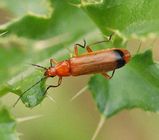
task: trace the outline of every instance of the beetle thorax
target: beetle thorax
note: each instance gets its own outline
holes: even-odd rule
[[[63,61],[59,63],[55,66],[56,75],[61,76],[69,76],[70,74],[70,65],[68,60],[64,60],[66,61]]]

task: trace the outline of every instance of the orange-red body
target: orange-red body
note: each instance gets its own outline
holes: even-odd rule
[[[22,94],[15,103],[14,106],[15,106],[22,96],[33,87],[41,82],[41,81],[50,77],[59,76],[59,79],[57,85],[51,85],[47,87],[44,93],[44,96],[50,88],[55,87],[53,88],[60,86],[60,85],[62,81],[62,77],[73,75],[72,76],[86,75],[85,74],[99,73],[102,74],[105,78],[110,79],[112,78],[115,71],[117,69],[123,66],[130,60],[131,56],[129,52],[125,49],[117,49],[119,48],[108,49],[97,51],[92,51],[90,47],[85,45],[83,46],[79,45],[81,44],[76,44],[75,47],[75,54],[76,56],[64,61],[57,63],[55,60],[51,59],[50,60],[50,67],[48,68],[39,65],[33,64],[31,65],[36,66],[42,68],[45,70],[44,77],[40,79],[41,80],[37,82],[25,91]],[[82,54],[83,55],[78,55],[78,53],[77,46],[86,47],[88,53]],[[110,76],[105,72],[112,71],[113,71],[112,75]],[[54,65],[56,66],[52,66],[52,63],[56,64]]]
[[[86,42],[87,41],[84,41],[84,45],[79,44],[75,44],[74,48],[75,54],[76,55],[68,60],[65,60],[61,62],[57,62],[53,59],[50,59],[50,67],[48,68],[39,65],[33,64],[32,65],[43,69],[45,70],[44,75],[41,79],[25,91],[22,94],[15,103],[14,106],[15,106],[22,96],[33,87],[40,83],[41,81],[50,77],[58,76],[59,78],[57,85],[49,85],[46,89],[44,93],[44,95],[47,93],[48,89],[53,88],[60,86],[60,85],[62,81],[62,77],[69,76],[76,76],[88,74],[98,73],[102,74],[105,78],[110,79],[112,78],[115,71],[117,69],[125,65],[130,60],[131,56],[128,50],[124,49],[120,48],[122,49],[117,48],[107,49],[97,51],[93,51],[88,44],[88,46],[87,47]],[[87,52],[87,53],[80,55],[78,55],[78,46],[84,48],[86,48]],[[111,40],[112,34],[109,38],[108,40],[97,42],[91,45],[94,45]],[[110,76],[105,72],[112,71],[113,71],[112,75]],[[51,65],[54,64],[55,64],[55,66]]]
[[[91,52],[77,56],[73,57],[68,60],[63,61],[58,63],[54,66],[51,67],[47,69],[44,75],[48,77],[52,77],[57,76],[61,77],[68,76],[73,75],[71,76],[76,76],[88,74],[97,73],[101,73],[105,72],[112,71],[123,66],[130,60],[131,56],[128,50],[124,49],[112,48],[113,49],[108,49],[97,51]]]

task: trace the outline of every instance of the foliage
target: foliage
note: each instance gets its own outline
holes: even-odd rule
[[[2,107],[0,109],[0,139],[3,140],[17,140],[18,138],[15,131],[16,122],[15,121],[6,108]]]
[[[120,70],[118,70],[112,80],[109,81],[109,82],[105,80],[105,78],[99,75],[92,77],[89,83],[92,94],[96,102],[99,109],[105,116],[109,117],[124,109],[131,109],[136,107],[141,108],[147,111],[153,111],[157,112],[159,104],[158,105],[159,93],[159,80],[158,65],[154,64],[151,51],[147,51],[147,52],[135,56],[131,62],[124,68]],[[143,62],[144,59],[144,64]]]
[[[100,37],[93,32],[99,29],[105,37],[115,32],[112,42],[112,47],[127,47],[125,43],[133,37],[140,39],[150,36],[157,37],[159,30],[159,7],[158,9],[159,1],[155,0],[147,1],[149,0],[126,0],[128,1],[120,0],[68,0],[42,0],[38,1],[24,0],[23,2],[15,0],[1,0],[0,4],[2,8],[7,10],[12,18],[9,22],[0,26],[0,33],[5,33],[0,40],[0,58],[1,62],[0,67],[0,84],[0,96],[6,95],[9,91],[20,96],[27,89],[43,77],[43,71],[36,70],[27,64],[30,63],[37,63],[45,66],[49,66],[49,58],[53,57],[56,59],[61,60],[69,57],[66,48],[73,48],[73,44],[86,37],[86,35],[89,41]],[[101,113],[108,117],[109,117],[124,109],[130,109],[136,107],[151,111],[158,111],[158,97],[159,91],[158,86],[159,80],[158,65],[155,64],[152,59],[152,51],[148,51],[142,54],[138,54],[134,56],[129,64],[123,68],[116,71],[115,75],[112,80],[108,81],[99,75],[96,75],[91,78],[89,85],[91,91],[94,99]],[[41,103],[44,98],[43,94],[46,86],[44,80],[41,83],[34,87],[22,96],[23,103],[28,107],[33,107]],[[42,46],[37,45],[42,43]],[[3,114],[0,118],[3,118]]]
[[[25,43],[21,45],[14,43],[14,47],[11,39],[9,46],[10,47],[9,52],[10,53],[9,58],[5,59],[8,57],[8,49],[4,46],[6,42],[2,44],[1,52],[4,52],[2,56],[1,55],[1,60],[5,60],[1,66],[1,70],[3,74],[3,78],[1,81],[0,95],[6,94],[10,91],[15,93],[19,95],[31,86],[42,77],[41,73],[33,70],[32,68],[26,69],[28,68],[22,68],[28,63],[45,63],[49,64],[49,60],[52,56],[56,57],[55,55],[60,52],[61,53],[67,54],[66,47],[62,45],[67,45],[71,44],[78,38],[82,36],[93,27],[92,23],[88,19],[81,11],[63,1],[59,2],[55,1],[50,1],[51,6],[54,11],[51,17],[48,17],[49,25],[45,23],[46,18],[40,17],[36,15],[26,15],[18,20],[12,22],[1,27],[1,31],[6,33],[7,36],[13,33],[21,37],[26,37],[34,39],[48,38],[50,36],[57,38],[55,41],[58,43],[54,45],[56,46],[51,46],[53,45],[48,43],[47,44],[48,40],[44,40],[48,46],[42,46],[47,48],[42,49],[42,51],[38,51],[34,49],[35,47],[33,42],[28,39],[29,43],[24,39]],[[22,97],[23,101],[28,107],[32,107],[40,103],[44,97],[44,96],[40,96],[39,90],[42,94],[44,90],[43,88],[45,83],[44,81],[42,86],[38,85],[31,90],[27,92],[28,95],[33,97],[27,98],[24,96]],[[46,31],[46,27],[43,26],[47,26],[48,31],[50,35],[44,33],[43,31],[47,32]],[[64,25],[63,22],[67,14],[67,21]],[[88,20],[87,24],[82,23],[82,20]],[[64,57],[61,55],[57,55],[58,59]],[[79,17],[77,22],[74,21],[75,17]],[[59,12],[62,8],[66,12]],[[15,39],[14,42],[20,41]],[[32,47],[25,48],[29,45]],[[75,14],[71,14],[73,10]],[[19,67],[22,63],[23,67]],[[12,63],[9,62],[12,58]],[[73,26],[74,23],[77,26]],[[46,62],[43,62],[45,58]],[[38,31],[39,32],[35,32],[35,30]],[[84,24],[84,26],[80,25]],[[34,98],[36,95],[36,99]]]

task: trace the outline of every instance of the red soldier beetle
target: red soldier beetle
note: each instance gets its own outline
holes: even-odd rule
[[[58,76],[59,77],[57,85],[49,85],[46,89],[44,93],[44,96],[50,88],[57,87],[61,85],[62,81],[62,77],[73,76],[78,76],[82,75],[99,73],[103,75],[106,79],[110,79],[112,78],[114,74],[116,69],[122,67],[127,63],[128,63],[131,57],[131,56],[128,50],[121,48],[114,48],[101,50],[97,51],[93,51],[90,47],[91,46],[101,43],[110,41],[112,37],[112,35],[111,35],[108,40],[107,40],[96,42],[90,45],[86,45],[86,41],[84,39],[84,43],[83,45],[79,44],[75,44],[74,47],[74,52],[75,56],[67,60],[66,60],[59,62],[55,61],[54,59],[50,59],[50,67],[48,68],[39,65],[33,64],[31,65],[44,69],[44,77],[39,81],[30,87],[30,88],[23,92],[14,105],[15,106],[22,96],[33,87],[39,83],[43,80],[51,77],[52,78],[56,76]],[[86,48],[87,52],[87,53],[79,55],[78,52],[78,47]],[[113,71],[111,76],[105,73],[109,71]]]

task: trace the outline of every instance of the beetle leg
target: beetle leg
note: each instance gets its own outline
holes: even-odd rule
[[[78,56],[78,46],[84,48],[86,48],[87,52],[93,52],[93,51],[90,47],[86,45],[86,41],[84,40],[83,39],[84,43],[83,45],[79,44],[75,44],[74,49],[75,56]]]
[[[54,59],[50,59],[50,66],[52,67],[54,63],[56,65],[58,62]]]
[[[93,50],[88,46],[86,46],[87,53],[88,52],[93,52]]]
[[[95,42],[96,43],[89,44],[89,46],[93,46],[101,43],[108,42],[112,40],[112,36],[115,34],[113,33],[109,36],[107,36],[109,37],[104,40]]]
[[[107,42],[111,41],[113,34],[113,32],[108,38],[107,40],[99,41],[94,43],[87,46],[86,47],[87,52],[93,52],[93,50],[89,47],[91,46],[99,44],[105,42]]]
[[[84,39],[84,44],[83,45],[79,44],[75,44],[74,47],[74,52],[75,56],[78,56],[78,46],[84,48],[86,47],[86,41]]]
[[[76,47],[78,47],[75,43],[74,48],[74,52],[75,56],[78,56],[78,48]]]
[[[44,97],[46,95],[47,91],[51,88],[57,87],[61,85],[62,81],[62,77],[59,77],[58,82],[58,84],[56,85],[49,85],[46,89],[44,93]]]
[[[74,49],[75,56],[78,56],[78,46],[84,48],[86,48],[87,52],[93,52],[93,50],[89,47],[91,46],[99,44],[104,42],[108,42],[113,38],[111,37],[115,34],[113,33],[105,40],[96,42],[92,44],[88,45],[86,45],[86,41],[84,39],[84,44],[83,45],[79,44],[75,44]]]
[[[101,74],[107,79],[111,79],[113,76],[115,72],[115,69],[114,69],[111,76],[106,73],[102,72]]]

